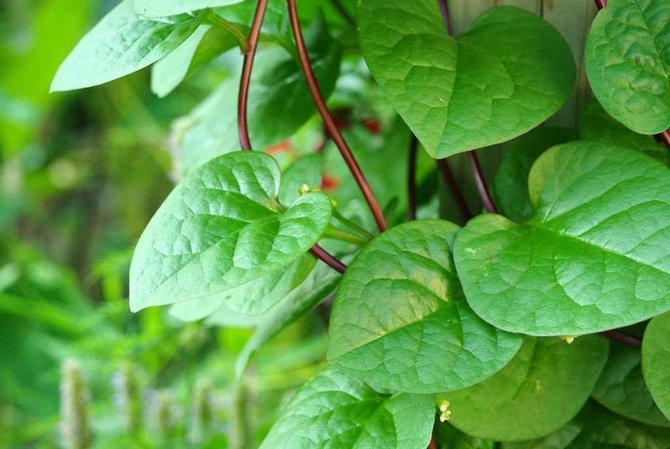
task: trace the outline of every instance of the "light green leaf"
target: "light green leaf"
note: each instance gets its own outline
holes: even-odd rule
[[[275,47],[259,51],[252,78],[248,108],[248,116],[252,145],[259,150],[286,140],[316,112],[300,68],[297,62],[281,48]],[[185,173],[211,158],[238,148],[237,115],[237,96],[239,84],[239,76],[231,76],[219,88],[187,117],[183,119],[184,127],[178,131],[176,138],[182,151],[182,166]],[[317,21],[312,26],[306,36],[314,69],[325,97],[332,93],[339,73],[341,50],[337,43],[328,35],[323,21]]]
[[[450,423],[467,434],[478,437],[506,441],[521,441],[543,437],[557,430],[573,419],[586,402],[607,359],[608,343],[604,338],[597,336],[578,337],[571,345],[558,338],[539,339],[528,337],[514,359],[502,370],[487,380],[470,388],[440,395],[440,399],[448,400],[451,413]]]
[[[349,378],[334,369],[327,369],[309,382],[298,392],[284,410],[281,417],[273,427],[263,443],[260,449],[311,449],[318,448],[341,449],[425,449],[429,443],[433,426],[435,406],[431,396],[397,394],[392,396],[379,394],[361,382]]]
[[[651,320],[645,332],[642,345],[642,367],[644,378],[655,402],[666,417],[670,420],[670,313],[658,316]]]
[[[321,153],[313,153],[302,157],[289,166],[284,172],[282,185],[280,186],[279,197],[281,204],[291,204],[299,197],[301,192],[305,186],[309,189],[318,189],[321,185],[323,170],[323,158]]]
[[[545,151],[551,147],[577,138],[576,133],[568,128],[538,128],[514,140],[501,145],[504,154],[495,176],[492,181],[492,192],[497,206],[501,214],[514,221],[523,221],[529,219],[533,213],[533,208],[528,193],[528,185],[527,180],[533,162]]]
[[[239,40],[235,35],[227,30],[202,24],[190,37],[175,50],[152,66],[151,83],[151,90],[160,97],[164,97],[173,91],[184,79],[204,66],[217,56],[239,45]]]
[[[272,157],[258,152],[238,152],[227,154],[209,161],[181,182],[160,207],[141,237],[132,260],[130,272],[130,308],[135,311],[151,306],[169,304],[202,298],[240,286],[273,272],[284,269],[316,243],[329,223],[331,212],[330,198],[320,193],[306,193],[284,211],[277,202],[280,174],[279,167]],[[227,303],[229,307],[246,311],[247,305],[243,297]],[[259,313],[272,306],[261,301],[254,312]]]
[[[124,0],[101,20],[78,44],[58,69],[51,86],[51,92],[72,90],[99,85],[127,75],[150,65],[168,54],[179,46],[196,30],[202,19],[202,15],[194,16],[184,15],[176,16],[168,20],[152,20],[140,17],[133,10],[132,0]]]
[[[324,264],[319,264],[299,287],[288,295],[284,300],[268,313],[264,315],[262,320],[252,336],[239,354],[236,363],[236,376],[241,378],[253,354],[287,327],[292,324],[334,291],[340,280],[340,274]]]
[[[579,115],[579,133],[583,139],[601,142],[607,144],[621,146],[641,151],[668,165],[668,151],[662,143],[658,142],[651,136],[638,134],[630,130],[609,116],[603,109],[596,99],[591,99],[582,109]]]
[[[258,323],[263,318],[263,313],[279,302],[288,294],[304,281],[314,267],[316,259],[309,255],[304,255],[293,262],[288,266],[259,277],[245,284],[227,290],[223,292],[175,304],[170,309],[170,314],[184,321],[194,321],[209,317],[208,323],[231,327],[249,327]]]
[[[636,151],[592,142],[574,142],[552,148],[540,157],[531,170],[529,181],[530,197],[535,209],[534,217],[526,224],[516,224],[499,215],[491,214],[475,218],[457,236],[454,258],[469,305],[481,318],[501,329],[533,335],[580,335],[621,327],[642,321],[670,309],[670,205],[670,171],[660,163]]]
[[[210,8],[227,6],[243,2],[245,0],[132,0],[134,4],[134,11],[141,16],[152,18],[158,18],[177,15]]]
[[[366,60],[375,78],[386,92],[396,108],[431,156],[439,158],[509,140],[536,127],[560,109],[571,93],[575,79],[575,65],[570,49],[557,31],[539,17],[524,10],[510,7],[494,8],[487,11],[457,40],[446,34],[436,0],[390,2],[386,0],[363,0],[359,3],[358,16],[360,45]]]
[[[656,134],[670,127],[670,4],[667,0],[610,0],[607,7],[599,12],[592,25],[587,39],[585,53],[585,68],[592,90],[608,114],[634,131],[643,134]]]
[[[625,417],[651,425],[670,427],[670,423],[663,415],[654,402],[645,383],[642,373],[640,351],[636,348],[613,342],[610,347],[610,354],[606,365],[592,393],[593,398],[609,409]]]
[[[516,353],[522,341],[520,336],[502,332],[478,318],[469,308],[463,296],[453,264],[450,247],[459,228],[449,222],[437,220],[421,220],[397,226],[374,239],[354,259],[344,274],[333,308],[330,326],[328,360],[375,388],[418,393],[432,393],[464,388],[483,380],[502,368]]]

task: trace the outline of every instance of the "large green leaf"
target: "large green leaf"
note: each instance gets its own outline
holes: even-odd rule
[[[317,304],[333,292],[339,283],[340,275],[331,268],[323,264],[319,264],[310,274],[305,281],[279,304],[267,314],[263,316],[263,320],[259,324],[252,336],[239,354],[236,363],[236,374],[240,379],[253,354],[282,331],[301,317]]]
[[[580,335],[633,324],[670,309],[670,204],[670,171],[660,163],[636,151],[590,142],[574,142],[552,148],[538,159],[531,171],[529,181],[530,197],[535,209],[534,217],[526,224],[516,224],[501,216],[492,214],[474,218],[457,237],[454,256],[459,275],[470,306],[482,318],[501,329],[533,335]]]
[[[473,436],[505,441],[521,441],[542,437],[562,427],[576,415],[586,402],[607,359],[608,343],[604,338],[597,336],[578,337],[571,345],[558,338],[527,338],[516,357],[502,370],[487,380],[470,388],[445,394],[439,397],[448,400],[451,413],[450,424]]]
[[[385,0],[363,0],[359,3],[358,16],[360,45],[366,60],[375,78],[386,92],[396,108],[431,156],[441,158],[457,153],[506,141],[522,134],[537,126],[559,110],[571,93],[575,79],[575,65],[570,49],[558,32],[540,18],[524,10],[508,7],[489,9],[457,40],[446,34],[436,0],[393,2]]]
[[[369,243],[350,264],[343,277],[332,311],[328,357],[331,362],[345,368],[353,376],[366,382],[375,388],[418,393],[432,393],[464,388],[485,379],[503,367],[516,353],[522,341],[521,337],[501,331],[479,319],[467,305],[454,269],[450,247],[459,228],[449,222],[437,220],[421,220],[394,227]]]
[[[654,137],[646,135],[637,134],[610,117],[603,109],[596,99],[591,99],[581,110],[579,116],[579,132],[582,139],[601,142],[606,144],[622,146],[638,150],[643,152],[667,164],[669,156],[667,148],[661,143],[656,141]]]
[[[134,9],[137,14],[147,17],[153,18],[157,18],[177,15],[205,9],[208,8],[228,6],[242,2],[243,0],[132,0],[134,5]]]
[[[235,47],[239,44],[238,38],[230,31],[209,25],[201,25],[192,35],[175,50],[152,66],[151,83],[151,90],[160,97],[164,97],[174,90],[184,79],[201,68],[213,59],[226,51]],[[244,32],[241,28],[239,32]]]
[[[248,111],[249,129],[252,145],[257,149],[262,149],[287,139],[316,112],[299,65],[296,61],[281,48],[274,47],[259,51],[254,68],[249,97]],[[238,148],[237,111],[238,76],[231,76],[221,86],[183,121],[187,125],[178,131],[177,140],[182,150],[182,167],[187,172],[211,158]],[[314,69],[325,97],[332,93],[339,73],[341,50],[338,44],[328,34],[323,21],[318,20],[310,28],[306,36]]]
[[[659,133],[670,126],[670,3],[666,0],[610,0],[607,7],[600,11],[592,24],[586,44],[585,57],[585,69],[593,91],[605,110],[614,118],[636,132],[643,134]]]
[[[645,383],[642,373],[640,351],[636,348],[616,343],[610,345],[610,354],[606,365],[592,393],[593,398],[611,410],[625,417],[651,425],[670,427],[670,423],[663,415],[654,402]]]
[[[271,430],[260,449],[313,449],[318,448],[341,449],[425,449],[429,443],[433,426],[435,406],[431,396],[397,394],[392,396],[379,394],[361,382],[352,379],[333,369],[328,369],[307,383],[294,397],[283,411],[282,416]]]
[[[149,306],[169,304],[207,297],[247,283],[278,270],[283,270],[312,246],[319,238],[327,226],[331,215],[331,200],[322,193],[308,193],[302,196],[285,211],[277,202],[280,174],[279,167],[272,157],[259,152],[237,152],[227,154],[209,161],[182,181],[168,197],[152,219],[141,237],[132,260],[130,274],[130,305],[133,312]],[[244,308],[245,300],[228,302],[229,307]],[[265,304],[266,310],[273,304]]]
[[[670,420],[670,312],[655,318],[650,322],[644,335],[642,349],[642,366],[644,378],[655,402],[667,418]]]
[[[176,16],[168,20],[151,20],[139,16],[134,12],[132,0],[124,0],[101,20],[79,43],[58,69],[51,86],[51,91],[66,91],[99,85],[124,76],[146,67],[160,59],[175,49],[193,33],[201,21],[202,15],[194,16],[184,15]]]
[[[249,327],[260,321],[263,313],[282,300],[288,294],[304,281],[314,267],[316,261],[314,257],[306,254],[292,262],[289,266],[258,277],[249,282],[224,291],[224,292],[174,304],[169,310],[172,315],[184,321],[194,321],[209,317],[208,323],[234,327]]]
[[[529,219],[533,213],[533,209],[528,192],[528,185],[527,180],[532,164],[542,153],[551,147],[577,138],[576,133],[568,128],[538,128],[516,139],[501,145],[504,154],[497,171],[492,181],[492,193],[499,211],[503,215],[514,221],[523,221]]]

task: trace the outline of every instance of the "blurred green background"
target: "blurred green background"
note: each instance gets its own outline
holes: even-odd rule
[[[59,432],[59,387],[63,360],[75,359],[91,388],[90,403],[95,447],[130,448],[227,447],[232,427],[237,426],[253,442],[269,427],[288,388],[302,383],[321,367],[325,345],[324,324],[318,315],[309,316],[288,330],[262,354],[248,376],[245,407],[236,406],[237,391],[232,382],[234,358],[252,331],[245,329],[224,329],[179,322],[157,308],[133,316],[127,308],[127,272],[134,245],[148,220],[173,186],[169,135],[172,121],[188,112],[227,77],[226,64],[214,64],[163,100],[150,93],[148,70],[100,87],[69,93],[49,94],[49,85],[58,66],[85,32],[114,5],[115,1],[71,0],[5,0],[0,3],[0,448],[62,448]],[[139,390],[135,396],[138,406],[127,403],[128,384]]]

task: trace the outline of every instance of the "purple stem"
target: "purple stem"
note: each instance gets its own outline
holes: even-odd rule
[[[627,345],[632,347],[641,348],[641,340],[636,337],[630,336],[620,331],[614,330],[610,330],[608,331],[602,332],[602,335],[611,340],[619,342]]]

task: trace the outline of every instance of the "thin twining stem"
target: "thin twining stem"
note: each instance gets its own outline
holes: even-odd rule
[[[249,90],[252,70],[261,29],[267,7],[268,0],[258,0],[254,17],[248,40],[248,49],[245,54],[238,98],[238,130],[239,138],[242,150],[251,152],[252,148],[248,128],[247,111]],[[309,250],[313,255],[340,273],[344,272],[346,268],[345,264],[317,244],[316,244]]]
[[[658,134],[657,137],[670,151],[670,129],[669,129]]]
[[[480,197],[486,211],[490,213],[497,213],[497,210],[491,196],[478,158],[475,150],[468,152],[468,155],[476,186]]]
[[[417,216],[417,203],[416,180],[416,171],[418,152],[418,140],[414,134],[411,135],[408,158],[407,182],[408,216],[408,220],[415,220]]]
[[[439,173],[444,183],[450,192],[458,208],[463,219],[467,221],[472,218],[472,214],[462,193],[458,186],[456,179],[446,159],[438,159],[436,161]]]
[[[238,97],[238,131],[241,149],[245,151],[251,150],[251,144],[249,135],[247,111],[249,91],[252,71],[261,30],[266,10],[267,10],[268,0],[258,0],[256,9],[248,39],[248,48],[244,56],[244,59]]]
[[[485,180],[476,152],[473,150],[468,153],[468,157],[472,170],[479,195],[486,210],[491,213],[495,213],[496,209]],[[451,35],[452,30],[449,13],[448,0],[437,0],[447,34]]]
[[[607,331],[603,332],[602,331],[602,335],[611,340],[616,341],[629,346],[638,348],[641,347],[641,341],[639,338],[628,335],[620,331],[614,330]]]
[[[291,25],[301,66],[309,89],[316,107],[324,123],[325,128],[340,152],[344,160],[361,191],[371,211],[380,232],[386,231],[387,223],[382,210],[365,176],[361,170],[354,156],[339,130],[326,104],[320,89],[310,61],[299,20],[297,8],[295,0],[287,0]]]
[[[598,9],[602,9],[606,7],[607,5],[607,0],[595,0],[595,3]]]

